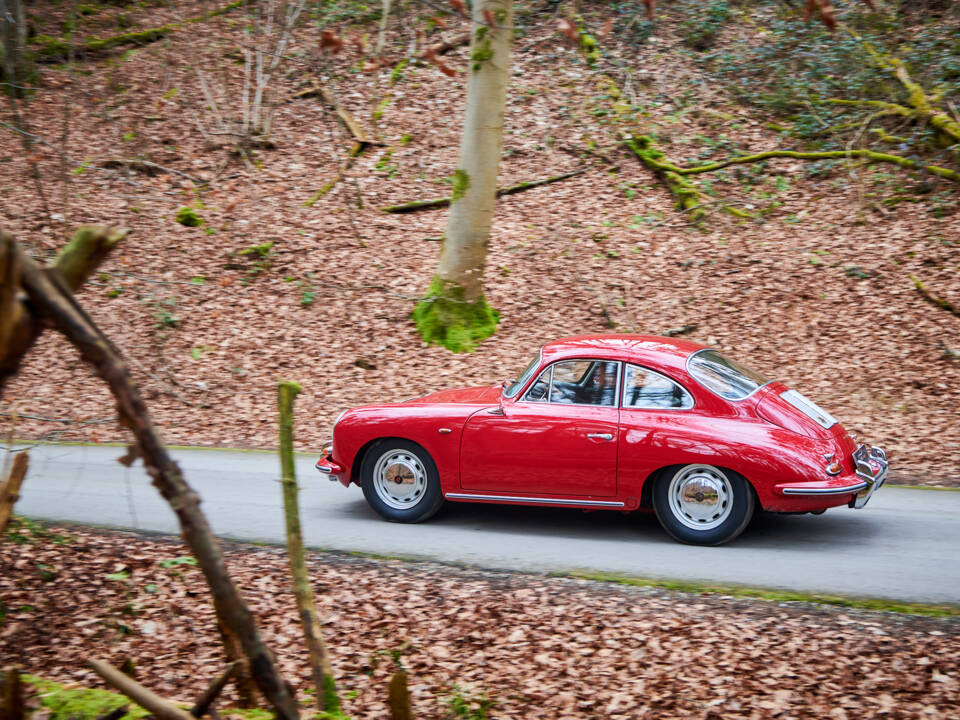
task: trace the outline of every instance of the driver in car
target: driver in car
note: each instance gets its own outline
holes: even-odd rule
[[[617,364],[613,362],[601,362],[597,366],[592,379],[592,385],[589,400],[590,404],[605,406],[612,406],[616,405]]]

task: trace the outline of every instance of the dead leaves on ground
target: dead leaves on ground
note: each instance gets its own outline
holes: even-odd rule
[[[483,692],[495,702],[494,717],[565,718],[858,718],[878,716],[956,718],[960,671],[960,626],[957,622],[782,606],[776,604],[607,586],[576,581],[314,554],[310,561],[327,640],[348,714],[355,718],[384,718],[387,685],[398,661],[408,670],[415,712],[419,718],[443,718],[454,685],[477,697]],[[0,664],[21,663],[31,672],[62,681],[94,682],[81,661],[94,650],[113,664],[131,658],[155,691],[187,699],[198,691],[221,658],[211,605],[201,576],[177,541],[70,529],[71,544],[0,545],[0,592],[9,613],[0,629]],[[230,548],[227,561],[289,678],[302,690],[310,684],[284,556],[278,549]]]

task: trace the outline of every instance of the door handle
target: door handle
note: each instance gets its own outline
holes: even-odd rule
[[[613,441],[613,434],[609,433],[589,433],[586,437],[593,439],[598,439],[608,441]]]

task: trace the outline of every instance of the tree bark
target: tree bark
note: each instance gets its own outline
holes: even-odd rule
[[[52,270],[58,274],[70,292],[76,292],[105,258],[130,231],[126,229],[98,226],[81,226],[76,231],[72,239],[59,253]],[[7,379],[17,372],[24,356],[33,345],[44,328],[31,315],[28,305],[17,301],[9,315],[0,307],[0,337],[7,330],[6,342],[0,344],[0,397]],[[15,247],[15,240],[8,234],[2,233],[0,237],[0,247]],[[0,289],[0,298],[9,290],[16,292],[5,284]],[[9,263],[14,267],[16,262],[14,257]]]
[[[0,720],[23,720],[25,716],[22,685],[18,666],[7,667],[7,669],[3,676],[4,681],[2,686],[3,692],[0,696]]]
[[[318,710],[334,713],[340,710],[340,701],[335,687],[330,660],[325,645],[307,568],[299,514],[298,489],[295,473],[293,446],[294,399],[301,389],[297,383],[284,381],[278,385],[279,447],[288,554],[295,597],[310,661],[312,678],[315,687]]]
[[[398,670],[392,677],[389,685],[388,704],[390,711],[391,720],[412,720],[412,714],[408,689],[407,676],[406,671]]]
[[[466,109],[453,196],[437,275],[441,280],[464,288],[464,299],[470,302],[478,300],[483,294],[483,277],[496,200],[497,180],[502,148],[503,126],[513,32],[513,0],[476,0],[473,4],[470,66],[468,73]],[[486,16],[494,17],[497,27],[489,27]]]
[[[0,541],[5,535],[6,529],[13,512],[13,508],[19,497],[20,489],[25,478],[28,466],[28,453],[24,451],[16,454],[13,464],[7,477],[0,487]]]
[[[455,352],[470,351],[481,341],[495,332],[500,316],[487,304],[483,291],[483,278],[497,194],[497,178],[502,147],[503,128],[510,55],[513,37],[513,0],[474,0],[472,10],[471,40],[465,117],[457,167],[454,175],[452,199],[438,269],[424,298],[411,315],[423,339],[428,343],[442,345]]]
[[[117,690],[148,711],[159,720],[195,720],[191,714],[139,684],[139,683],[107,663],[99,660],[92,659],[87,662],[93,670],[110,686]]]
[[[27,27],[23,0],[0,0],[0,48],[2,48],[2,67],[0,67],[0,83],[5,83],[0,89],[13,97],[24,97],[26,85],[34,74],[33,63],[26,51]]]
[[[0,348],[7,348],[19,315],[18,309],[17,294],[19,283],[19,273],[13,237],[6,233],[0,232]]]
[[[225,670],[221,675],[214,679],[208,687],[191,708],[190,713],[193,717],[199,719],[210,710],[211,706],[223,690],[226,685],[241,667],[241,661],[233,661]]]
[[[116,400],[121,421],[133,432],[146,468],[156,486],[178,517],[184,538],[203,572],[211,590],[218,618],[236,635],[250,663],[252,673],[260,689],[281,720],[299,720],[298,706],[292,690],[282,676],[272,654],[264,643],[248,608],[227,570],[220,547],[199,505],[200,499],[184,479],[178,466],[169,456],[153,424],[143,399],[131,380],[129,371],[119,352],[77,304],[59,275],[44,273],[17,247],[21,271],[21,281],[35,314],[58,329],[78,348],[82,356],[108,384]]]

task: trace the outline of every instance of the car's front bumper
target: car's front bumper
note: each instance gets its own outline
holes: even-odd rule
[[[342,466],[337,463],[328,455],[324,455],[317,462],[315,466],[318,471],[327,476],[330,481],[338,481],[347,487],[350,483],[350,478]]]

